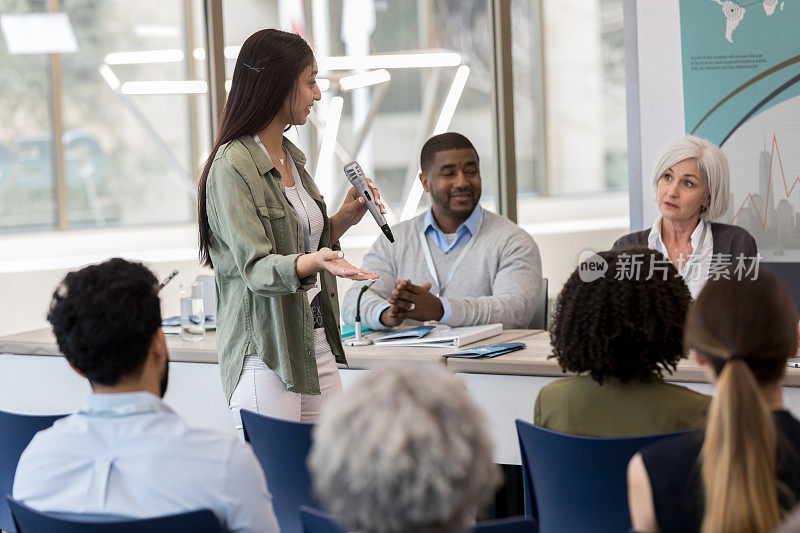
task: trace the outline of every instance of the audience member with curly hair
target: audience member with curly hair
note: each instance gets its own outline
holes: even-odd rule
[[[396,367],[373,371],[324,407],[321,420],[314,431],[314,442],[308,459],[315,490],[328,510],[337,516],[344,527],[365,533],[436,532],[465,532],[480,507],[491,499],[500,479],[498,468],[492,461],[492,442],[486,430],[484,416],[471,399],[463,383],[445,369],[424,370]]]
[[[560,432],[591,436],[616,437],[654,434],[701,427],[710,398],[687,388],[664,382],[663,374],[672,372],[683,355],[682,342],[684,322],[690,301],[689,291],[673,265],[659,252],[642,247],[598,253],[608,264],[608,270],[598,279],[583,282],[579,266],[568,279],[556,303],[551,337],[553,352],[563,370],[580,375],[560,379],[544,387],[536,400],[534,421],[537,425]]]

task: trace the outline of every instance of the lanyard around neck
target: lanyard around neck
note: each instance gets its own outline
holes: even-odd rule
[[[435,292],[436,296],[440,296],[445,290],[450,283],[456,271],[466,256],[473,245],[482,227],[485,217],[485,212],[482,212],[480,221],[475,232],[470,238],[468,242],[462,247],[461,252],[450,270],[444,283],[440,282],[433,260],[429,245],[427,240],[425,228],[421,228],[419,235],[421,246],[431,278],[435,281],[437,289]]]

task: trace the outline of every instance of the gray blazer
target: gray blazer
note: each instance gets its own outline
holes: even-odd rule
[[[711,227],[713,239],[713,254],[730,254],[733,259],[742,254],[748,258],[757,256],[757,248],[756,241],[748,231],[738,226],[712,222]],[[615,242],[612,249],[620,249],[633,246],[642,246],[647,247],[650,228],[637,232],[631,233],[622,237]]]

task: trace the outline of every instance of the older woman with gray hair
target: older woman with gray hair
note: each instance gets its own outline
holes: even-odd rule
[[[485,428],[484,416],[471,399],[463,383],[445,369],[426,370],[392,367],[372,371],[324,407],[320,421],[314,430],[314,441],[309,458],[314,487],[322,503],[349,529],[365,533],[444,532],[465,531],[474,520],[477,510],[492,498],[500,479],[498,468],[492,461],[492,442]]]
[[[758,257],[755,239],[742,227],[714,222],[727,212],[730,198],[730,177],[728,161],[718,146],[704,139],[689,135],[674,140],[669,143],[654,166],[652,183],[660,213],[651,228],[623,236],[614,245],[615,249],[633,246],[646,246],[662,253],[670,259],[686,282],[692,296],[696,298],[708,278],[712,262],[723,266],[727,263],[733,264],[746,259],[748,265]]]

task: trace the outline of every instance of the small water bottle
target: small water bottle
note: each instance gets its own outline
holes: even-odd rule
[[[187,341],[194,342],[203,340],[205,336],[205,317],[203,297],[203,286],[200,282],[182,283],[179,291],[180,297],[181,319],[181,331],[180,336],[182,340]]]

